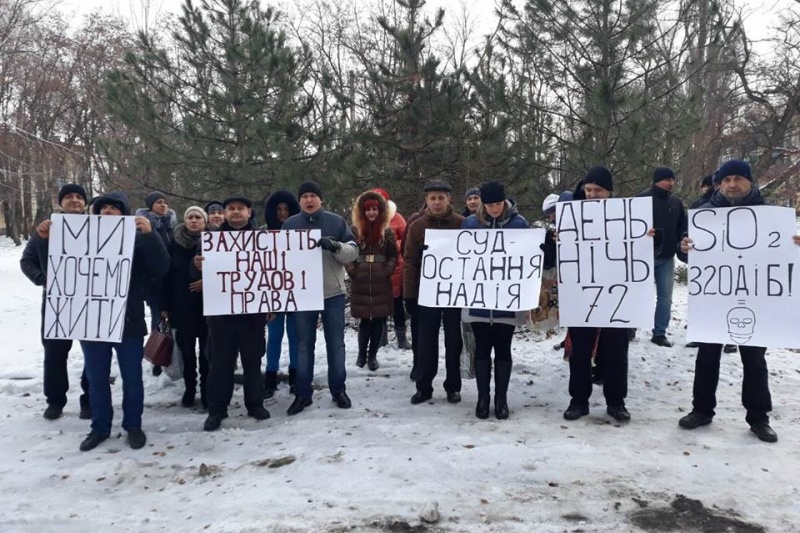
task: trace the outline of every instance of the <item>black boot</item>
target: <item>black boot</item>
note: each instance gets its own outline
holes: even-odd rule
[[[379,364],[377,360],[378,345],[374,341],[370,343],[368,351],[368,358],[367,363],[370,371],[375,371],[379,368]]]
[[[482,419],[488,419],[490,407],[490,390],[491,368],[491,360],[485,359],[475,359],[475,376],[478,393],[478,400],[475,413],[476,417]]]
[[[366,365],[367,355],[367,349],[370,336],[370,330],[362,324],[359,328],[358,333],[358,354],[356,362],[356,366],[362,368]]]
[[[512,364],[511,361],[495,360],[495,415],[497,419],[507,419],[509,416],[509,410],[507,400],[507,392],[510,380]]]
[[[398,348],[402,350],[407,350],[411,349],[411,345],[407,337],[407,329],[403,327],[401,328],[395,328],[395,331],[397,340]]]
[[[288,380],[287,380],[290,387],[290,394],[295,395],[295,391],[296,375],[297,372],[295,368],[289,368]]]
[[[273,371],[266,371],[264,378],[264,398],[272,398],[277,389],[277,372]]]
[[[186,384],[184,393],[181,401],[181,405],[186,408],[190,408],[194,406],[196,393],[196,388],[194,384]]]

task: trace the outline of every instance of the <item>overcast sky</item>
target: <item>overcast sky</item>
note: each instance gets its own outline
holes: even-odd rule
[[[134,25],[139,26],[142,19],[143,6],[149,4],[152,15],[166,12],[179,13],[183,0],[51,0],[63,13],[83,15],[99,9],[132,21]],[[736,5],[740,7],[745,18],[745,26],[751,39],[763,39],[769,36],[769,31],[779,12],[795,2],[794,0],[737,0]],[[468,6],[472,17],[476,20],[476,28],[479,35],[492,31],[494,27],[494,0],[427,0],[426,8],[432,12],[441,5],[446,11],[445,22],[447,26],[449,17],[454,17],[461,9],[462,2]],[[293,5],[293,0],[261,1],[265,5]],[[525,0],[516,0],[517,5]],[[360,0],[365,3],[371,0]],[[201,0],[195,0],[197,5]]]

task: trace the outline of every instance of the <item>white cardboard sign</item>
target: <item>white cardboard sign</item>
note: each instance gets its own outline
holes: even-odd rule
[[[271,313],[320,310],[324,309],[324,293],[321,249],[316,246],[320,235],[320,230],[258,230],[233,232],[204,232],[201,239],[203,262],[203,298],[204,316]]]
[[[644,197],[565,202],[557,204],[556,225],[558,240],[559,317],[561,326],[572,327],[652,328],[655,308],[655,290],[653,272],[654,254],[652,237],[646,234],[652,226],[652,198]]]
[[[48,339],[67,339],[117,343],[121,341],[124,329],[127,299],[131,276],[136,229],[134,216],[122,216],[66,214],[53,214],[49,237],[44,329],[44,337]]]
[[[688,279],[688,319],[687,340],[698,342],[784,348],[800,348],[800,330],[796,321],[800,313],[800,281],[797,263],[800,258],[800,248],[791,239],[797,232],[794,209],[774,206],[742,206],[729,208],[706,208],[689,211],[689,236],[693,241],[689,254]]]
[[[543,253],[540,247],[544,240],[545,231],[541,229],[486,229],[434,230],[428,229],[425,233],[425,244],[427,248],[423,256],[420,271],[419,305],[437,308],[469,308],[511,311],[525,311],[537,307],[541,282]]]

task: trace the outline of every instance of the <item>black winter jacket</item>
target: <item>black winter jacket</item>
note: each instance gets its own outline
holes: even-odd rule
[[[654,239],[654,250],[656,259],[671,259],[675,254],[676,247],[687,230],[687,220],[686,211],[682,201],[666,190],[653,186],[652,188],[636,195],[638,197],[653,197],[653,227],[657,230]]]
[[[192,265],[200,243],[200,236],[193,237],[187,233],[184,224],[179,224],[174,231],[174,237],[168,248],[170,259],[170,267],[162,282],[160,309],[171,313],[170,325],[179,330],[198,333],[202,335],[206,328],[205,318],[203,314],[203,299],[202,292],[193,292],[189,290],[189,284],[198,279],[192,275]]]

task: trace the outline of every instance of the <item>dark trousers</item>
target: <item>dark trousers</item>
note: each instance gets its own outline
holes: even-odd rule
[[[499,323],[477,322],[472,322],[471,325],[475,340],[475,360],[490,360],[493,349],[495,361],[511,361],[511,346],[515,329],[514,325]]]
[[[460,392],[461,388],[460,361],[460,354],[463,347],[460,328],[461,309],[435,308],[418,306],[418,344],[417,361],[419,376],[416,382],[417,390],[423,393],[430,394],[433,390],[432,384],[438,370],[439,354],[439,334],[440,326],[443,322],[445,348],[446,377],[443,388],[448,392]]]
[[[264,328],[254,328],[254,321],[247,314],[237,316],[215,317],[208,320],[208,340],[209,370],[207,386],[208,404],[208,414],[213,415],[227,415],[227,408],[232,398],[234,386],[233,376],[236,367],[237,351],[241,358],[244,377],[244,406],[249,410],[263,405],[263,382],[261,378],[261,359],[265,351]]]
[[[751,424],[769,421],[768,413],[772,410],[771,396],[768,384],[768,370],[765,357],[766,347],[739,346],[739,352],[743,366],[742,403],[747,412],[746,421]],[[716,404],[716,390],[718,384],[722,344],[703,344],[698,349],[695,367],[695,373],[693,391],[693,406],[695,410],[709,416],[714,416]]]
[[[491,355],[494,349],[495,383],[495,397],[505,401],[510,378],[512,361],[511,348],[515,329],[514,325],[499,323],[473,322],[470,324],[475,340],[475,375],[479,398],[484,397],[488,398],[490,391],[490,381],[492,364]]]
[[[370,358],[374,358],[380,347],[381,339],[386,323],[386,318],[375,318],[371,319],[365,318],[361,318],[359,324],[358,336],[359,342],[359,356],[363,349],[364,355],[368,354]]]
[[[417,368],[418,364],[419,330],[419,308],[416,304],[408,309],[408,314],[410,321],[410,329],[412,353],[413,361],[412,368]],[[416,298],[412,301],[416,303]]]
[[[624,405],[627,394],[628,356],[629,337],[627,328],[601,328],[597,342],[597,354],[602,357],[605,370],[605,380],[603,386],[603,390],[607,405],[616,407]],[[570,369],[569,392],[572,404],[579,405],[587,405],[592,392],[592,381],[591,358],[598,330],[597,328],[569,327],[569,333],[572,346],[572,351],[569,361]]]
[[[44,300],[42,306],[42,323],[40,329],[41,340],[44,350],[44,368],[43,390],[47,404],[63,408],[67,402],[67,394],[69,387],[68,369],[67,364],[68,356],[73,344],[73,340],[63,339],[44,339]],[[82,393],[79,399],[81,408],[89,406],[89,384],[84,366],[80,382]]]
[[[180,350],[184,365],[183,377],[186,390],[196,391],[197,387],[197,373],[199,365],[201,391],[206,388],[207,377],[209,372],[209,365],[206,355],[207,331],[197,331],[190,328],[185,328],[176,330],[176,342]],[[199,355],[195,348],[199,343]]]
[[[406,314],[405,309],[404,302],[402,297],[393,298],[394,312],[393,316],[394,328],[406,328]]]

